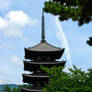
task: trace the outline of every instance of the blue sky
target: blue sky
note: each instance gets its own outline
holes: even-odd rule
[[[25,73],[25,71],[23,71],[23,67],[24,51],[24,47],[32,46],[40,42],[41,38],[41,16],[42,8],[44,5],[44,1],[47,1],[45,0],[0,0],[0,53],[0,84],[11,83],[18,84],[22,83],[22,73]],[[59,60],[66,60],[66,66],[68,66],[69,67],[71,63],[75,65],[79,68],[83,68],[81,69],[86,70],[89,68],[92,68],[92,47],[90,47],[86,44],[86,40],[88,40],[88,37],[92,36],[92,32],[91,27],[92,27],[92,23],[86,24],[81,27],[79,27],[77,22],[72,22],[71,18],[69,21],[60,22],[55,18],[57,17],[50,14],[46,14],[45,12],[45,24],[46,36],[46,40],[50,43],[58,47],[65,47],[66,51],[64,52],[63,57]]]

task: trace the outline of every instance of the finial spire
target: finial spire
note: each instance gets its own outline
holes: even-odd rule
[[[42,37],[41,42],[46,42],[45,37],[45,30],[44,17],[44,12],[42,10]]]

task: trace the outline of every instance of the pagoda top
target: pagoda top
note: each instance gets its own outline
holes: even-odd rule
[[[44,12],[42,10],[42,37],[41,42],[46,42],[45,37],[45,27],[44,16]]]
[[[36,59],[40,57],[43,58],[48,58],[49,57],[51,59],[59,59],[62,55],[64,51],[64,48],[62,48],[56,47],[48,43],[47,42],[45,39],[45,25],[44,18],[44,14],[42,11],[42,34],[40,43],[39,43],[36,45],[31,47],[25,48],[25,58],[28,59]]]
[[[42,12],[42,31],[41,42],[36,45],[32,47],[30,47],[26,48],[30,51],[41,51],[39,52],[46,51],[46,52],[49,51],[61,51],[62,49],[58,47],[56,47],[46,42],[45,37],[45,27],[44,16],[44,12]]]

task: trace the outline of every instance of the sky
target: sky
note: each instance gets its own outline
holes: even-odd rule
[[[22,74],[28,72],[23,70],[24,68],[23,64],[24,56],[24,48],[33,46],[40,42],[41,38],[41,23],[42,7],[44,7],[44,2],[47,0],[0,0],[0,53],[0,84],[22,84]],[[87,41],[89,37],[92,36],[92,32],[91,28],[92,26],[92,22],[91,22],[88,24],[84,24],[84,25],[80,27],[78,26],[78,22],[74,22],[70,19],[66,21],[61,22],[58,20],[58,16],[54,16],[50,14],[45,13],[45,26],[46,38],[47,42],[57,47],[65,48],[65,51],[63,55],[60,59],[61,60],[66,60],[66,68],[71,67],[72,67],[73,64],[85,71],[90,68],[92,68],[92,47],[91,47],[86,44],[86,39]]]

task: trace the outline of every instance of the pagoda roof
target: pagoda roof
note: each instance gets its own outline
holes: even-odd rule
[[[31,89],[33,88],[30,89],[26,88],[22,88],[22,92],[42,92],[42,90],[40,89]]]
[[[23,82],[28,83],[34,84],[34,83],[38,82],[39,84],[44,83],[48,83],[46,82],[50,80],[48,79],[52,76],[44,75],[34,75],[26,74],[21,75],[23,76]]]
[[[55,62],[54,61],[52,62],[38,62],[40,61],[36,62],[24,61],[24,70],[29,71],[36,71],[41,70],[40,66],[42,65],[42,66],[50,68],[54,66],[56,67],[60,66],[64,66],[66,62],[67,61],[63,61],[57,62],[59,61]]]
[[[25,61],[23,62],[28,64],[32,64],[36,65],[34,64],[39,65],[47,65],[45,64],[51,65],[56,64],[54,65],[58,64],[61,64],[67,62],[65,61],[57,61],[45,62],[39,62],[41,61],[33,62],[29,61]]]
[[[28,74],[24,74],[22,75],[27,77],[34,78],[50,78],[50,76],[46,75],[36,75]]]
[[[30,47],[26,48],[30,51],[33,51],[44,52],[57,51],[61,51],[62,49],[58,47],[56,47],[46,42],[42,42],[38,44],[32,47]]]

